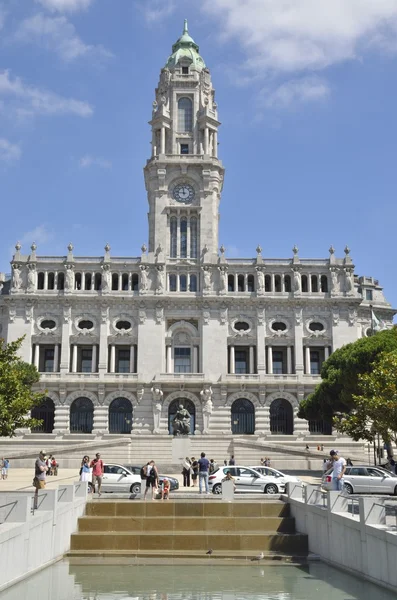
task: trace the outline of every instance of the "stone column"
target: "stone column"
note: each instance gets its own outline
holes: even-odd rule
[[[190,256],[190,246],[191,240],[190,221],[190,217],[188,217],[187,220],[187,229],[186,233],[187,239],[186,237],[187,242],[186,257],[189,258]],[[189,286],[188,289],[189,291]]]
[[[328,359],[330,354],[330,350],[328,346],[327,345],[324,349],[324,359],[326,360]]]
[[[181,253],[180,254],[181,236],[180,228],[181,222],[180,215],[177,215],[177,246],[176,257],[180,257]],[[179,277],[177,273],[177,292],[179,289]]]
[[[306,374],[311,374],[310,357],[310,348],[311,347],[307,346],[305,348],[305,356],[306,368],[305,370]]]
[[[68,373],[70,370],[70,342],[69,338],[70,334],[70,320],[68,317],[68,311],[71,309],[66,309],[64,312],[64,317],[62,325],[61,351],[60,356],[60,373]]]
[[[92,347],[92,364],[91,371],[92,373],[96,373],[97,371],[97,346],[95,343]]]
[[[77,371],[77,354],[78,348],[76,344],[72,345],[72,373],[76,373]]]
[[[249,373],[251,374],[255,373],[254,356],[254,348],[255,347],[251,346],[249,348]]]
[[[265,340],[266,335],[265,322],[265,311],[263,310],[262,312],[258,310],[257,315],[257,342],[256,346],[257,350],[257,372],[260,374],[265,374],[266,372]]]
[[[287,346],[287,374],[291,374],[292,372],[292,350],[291,346]]]
[[[281,292],[285,292],[285,275],[283,272],[281,275]]]
[[[59,345],[57,344],[55,344],[54,351],[54,357],[53,372],[58,372],[59,368]]]
[[[311,277],[311,273],[308,273],[307,277],[308,285],[308,293],[312,293],[312,286]]]
[[[198,367],[198,348],[197,346],[193,346],[193,373],[197,373],[199,372]]]
[[[269,374],[273,374],[273,351],[272,346],[268,346],[267,348],[268,358],[268,372]]]
[[[275,293],[275,275],[273,272],[271,275],[271,292]]]
[[[208,155],[209,151],[209,131],[208,127],[205,127],[204,134],[204,154],[207,155]]]
[[[67,433],[70,428],[70,407],[67,405],[55,404],[54,425],[53,433],[59,432],[63,432]]]
[[[115,359],[116,349],[114,344],[113,343],[110,347],[110,373],[115,373]]]
[[[93,426],[93,433],[99,434],[108,432],[108,415],[109,407],[101,405],[94,405]]]
[[[172,373],[172,349],[171,345],[167,345],[166,348],[166,365],[167,373]]]
[[[44,290],[48,290],[48,271],[45,271],[44,274]]]
[[[136,346],[132,345],[130,347],[130,373],[135,373],[135,347]]]
[[[235,348],[234,346],[230,346],[230,368],[229,370],[231,374],[235,374]]]
[[[39,344],[35,344],[34,355],[34,366],[35,366],[38,371],[39,369],[40,352],[40,348]]]
[[[160,133],[161,137],[160,142],[160,154],[165,154],[165,128],[163,127],[161,127]]]
[[[100,326],[99,354],[98,371],[102,377],[108,370],[108,309],[103,307],[102,312],[102,316]]]
[[[297,308],[295,316],[295,344],[294,348],[295,364],[295,373],[299,375],[299,374],[303,374],[304,370],[303,349],[303,335],[302,314],[302,310]]]
[[[213,136],[213,157],[217,158],[218,156],[218,147],[217,149],[218,143],[218,132],[216,131],[214,131]]]

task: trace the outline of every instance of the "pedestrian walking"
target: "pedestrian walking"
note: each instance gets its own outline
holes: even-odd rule
[[[210,463],[206,456],[203,451],[200,458],[198,462],[199,468],[199,493],[202,494],[203,481],[205,485],[205,494],[209,494],[208,478],[209,474],[209,467]]]
[[[4,481],[5,480],[8,478],[9,460],[7,458],[3,458],[1,462],[1,477]]]
[[[92,460],[90,464],[90,468],[92,468],[92,479],[93,493],[95,493],[95,488],[96,482],[98,485],[98,496],[101,497],[101,491],[102,481],[104,470],[104,465],[100,453],[97,453],[95,459]]]
[[[345,459],[339,456],[338,450],[331,450],[330,452],[331,460],[333,461],[332,484],[332,491],[343,491],[344,481],[343,477],[346,469],[347,464]]]
[[[189,458],[190,457],[186,457],[184,462],[183,465],[182,471],[183,479],[183,487],[190,487],[191,467],[191,462]]]
[[[235,462],[234,455],[231,455],[229,462],[229,466],[234,466],[235,464]]]
[[[151,492],[152,500],[154,500],[155,490],[157,491],[158,483],[158,471],[154,460],[151,460],[146,466],[146,486],[144,494],[144,499],[146,502],[146,496],[149,489],[151,488]]]
[[[38,493],[39,489],[44,489],[46,485],[46,475],[47,471],[46,458],[45,450],[41,450],[37,459],[35,463],[35,473],[33,481],[33,486],[35,487],[34,502],[34,509],[38,509]]]
[[[58,469],[59,465],[56,460],[54,456],[52,456],[51,463],[51,469],[52,475],[57,476],[58,474]]]
[[[197,482],[198,474],[199,470],[199,466],[198,461],[194,458],[196,457],[192,457],[191,461],[192,473],[192,487],[195,487]]]
[[[209,472],[209,474],[211,474],[215,472],[218,468],[218,466],[214,459],[210,459]]]
[[[91,493],[92,489],[92,470],[90,467],[90,463],[89,456],[85,455],[82,460],[80,471],[80,481],[85,482],[87,483],[88,487],[88,493]]]

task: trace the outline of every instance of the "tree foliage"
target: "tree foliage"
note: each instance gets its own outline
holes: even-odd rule
[[[378,433],[384,441],[392,441],[397,442],[397,350],[382,354],[374,364],[370,372],[358,376],[360,395],[354,395],[355,407],[349,414],[337,415],[334,421],[338,430],[349,435],[355,440],[362,439],[373,441]]]
[[[40,425],[41,421],[29,417],[31,409],[42,401],[45,394],[41,393],[34,393],[31,388],[33,384],[39,382],[39,374],[34,366],[24,362],[17,354],[20,349],[23,341],[23,337],[13,342],[7,344],[0,338],[0,436],[13,436],[17,428],[30,428]]]
[[[355,342],[342,347],[336,350],[323,365],[321,371],[322,382],[316,387],[315,391],[306,398],[300,405],[298,416],[310,420],[322,420],[331,421],[336,413],[350,413],[357,403],[357,397],[361,395],[359,380],[360,376],[371,372],[373,363],[378,360],[382,353],[397,350],[397,329],[382,331],[370,337],[360,339]]]

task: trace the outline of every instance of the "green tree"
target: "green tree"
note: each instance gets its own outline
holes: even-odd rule
[[[382,354],[373,365],[372,371],[358,376],[358,383],[361,394],[354,396],[355,405],[353,410],[347,414],[336,415],[334,421],[338,430],[349,435],[355,440],[364,439],[372,442],[378,433],[385,442],[393,441],[397,443],[397,350]]]
[[[336,413],[349,414],[357,403],[356,398],[361,395],[359,376],[371,372],[373,363],[378,359],[382,353],[397,350],[397,328],[389,330],[382,331],[370,337],[360,339],[355,342],[337,349],[322,366],[321,373],[322,380],[313,393],[303,400],[300,406],[298,416],[308,420],[322,420],[331,421]]]
[[[23,341],[23,337],[13,342],[7,344],[0,338],[0,436],[14,436],[16,428],[30,428],[40,425],[41,421],[29,417],[31,409],[42,401],[46,394],[33,392],[31,388],[33,384],[39,382],[39,374],[34,366],[24,362],[17,354],[20,349]]]

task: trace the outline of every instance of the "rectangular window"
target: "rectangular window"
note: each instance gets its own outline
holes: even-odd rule
[[[44,350],[44,359],[43,372],[53,372],[54,366],[54,348],[47,348],[45,349]]]
[[[186,218],[182,218],[180,224],[180,257],[183,258],[187,258],[187,220]]]
[[[187,144],[180,144],[180,152],[182,155],[186,155],[189,154],[189,145]]]
[[[119,373],[129,373],[130,371],[130,349],[116,349],[117,354],[116,359],[116,372]]]
[[[192,373],[191,364],[191,348],[174,348],[174,373]]]
[[[320,373],[320,355],[319,351],[314,350],[310,350],[310,373],[314,375],[319,375]]]
[[[365,292],[365,299],[368,301],[372,301],[373,299],[373,292],[372,290],[366,289]]]
[[[90,348],[82,348],[81,351],[81,367],[80,372],[85,373],[91,373],[92,371],[92,349]]]
[[[189,74],[189,67],[187,66],[182,66],[182,74],[187,75]]]
[[[245,350],[235,350],[235,373],[238,374],[247,374],[248,372],[248,362],[247,351]]]
[[[276,374],[282,374],[285,372],[284,369],[284,360],[283,351],[273,350],[272,355],[273,353],[273,373]]]

